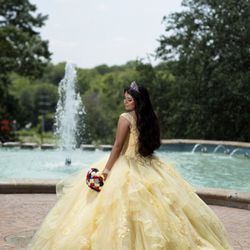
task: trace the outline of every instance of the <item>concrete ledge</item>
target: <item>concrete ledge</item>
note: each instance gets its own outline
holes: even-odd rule
[[[22,143],[21,146],[22,149],[31,149],[38,148],[38,144],[36,143]]]
[[[166,144],[203,144],[220,145],[228,145],[238,147],[245,147],[250,148],[250,143],[246,142],[240,142],[230,141],[226,141],[208,140],[202,140],[184,139],[162,139],[161,141],[163,145]]]
[[[56,183],[60,182],[59,181],[54,179],[54,180],[26,179],[12,179],[4,181],[0,181],[0,193],[2,194],[21,193],[55,193],[56,191]]]
[[[41,144],[41,149],[43,150],[50,149],[54,149],[58,147],[54,144]]]
[[[99,145],[98,148],[99,149],[103,151],[111,151],[112,149],[112,145]]]
[[[198,194],[201,199],[208,204],[213,205],[218,205],[223,206],[232,207],[250,210],[250,192],[241,192],[233,190],[225,189],[205,188],[200,188],[202,189],[198,189],[196,193]]]
[[[91,144],[83,144],[79,146],[81,147],[80,148],[83,150],[87,150],[92,151],[96,150],[96,146]]]
[[[14,147],[20,147],[21,145],[21,143],[19,142],[5,142],[5,144],[4,142],[2,146],[5,147],[13,148]]]
[[[243,209],[250,210],[250,192],[242,192],[226,189],[204,188],[200,188],[196,190],[197,195],[206,203],[209,205],[216,205]],[[5,181],[0,181],[0,194],[25,193],[56,193],[56,184],[61,180],[57,179],[50,180],[34,179],[10,179]]]
[[[250,144],[249,142],[245,142],[225,141],[210,140],[186,139],[162,139],[161,141],[163,145],[166,144],[201,144],[220,145],[229,146],[250,148]],[[0,141],[0,148],[2,144],[3,147],[19,147],[22,145],[26,145],[26,143],[21,144],[20,142],[9,142],[1,143]],[[43,149],[52,149],[56,148],[56,144],[42,144],[41,147]],[[89,149],[96,148],[94,145],[88,144],[84,144],[80,146],[82,147],[80,148]],[[110,150],[112,149],[112,145],[101,145],[97,148],[102,149],[106,149]],[[27,143],[30,144],[35,144],[33,143]]]

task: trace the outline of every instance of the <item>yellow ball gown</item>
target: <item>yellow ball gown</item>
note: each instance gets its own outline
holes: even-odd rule
[[[129,113],[120,114],[130,122],[130,131],[120,155],[110,172],[101,191],[97,192],[89,188],[85,182],[86,171],[82,170],[58,183],[57,188],[58,201],[46,217],[41,226],[34,236],[27,249],[35,250],[145,250],[219,250],[232,249],[228,241],[225,230],[215,213],[196,195],[195,191],[169,164],[162,161],[157,156],[141,157],[137,152],[137,142],[138,134],[133,116]],[[107,161],[106,157],[90,166],[100,170],[104,168]]]

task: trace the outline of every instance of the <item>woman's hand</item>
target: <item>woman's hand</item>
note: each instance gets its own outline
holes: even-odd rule
[[[109,171],[106,167],[102,172],[101,174],[104,178],[104,182],[106,180],[108,175],[110,171],[110,169]]]
[[[103,178],[104,176],[104,182],[107,178],[108,174],[104,173],[102,173]]]

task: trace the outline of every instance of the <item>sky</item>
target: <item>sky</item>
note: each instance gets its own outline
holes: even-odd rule
[[[149,61],[153,64],[158,63],[150,56],[159,45],[158,39],[164,32],[164,23],[162,23],[163,16],[181,10],[181,0],[97,0],[30,0],[30,2],[36,5],[39,13],[50,15],[45,25],[39,30],[43,40],[49,40],[49,50],[53,53],[51,62],[56,63],[64,61],[71,62],[82,68],[91,68],[101,64],[114,65],[121,65],[131,60],[142,59]]]

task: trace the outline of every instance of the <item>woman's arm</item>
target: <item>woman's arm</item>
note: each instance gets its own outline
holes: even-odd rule
[[[129,121],[125,118],[121,116],[120,117],[118,123],[115,141],[110,155],[105,167],[102,173],[104,175],[104,179],[106,180],[108,173],[111,169],[113,166],[113,165],[119,156],[122,149],[127,135],[128,135],[130,127],[130,125]]]

